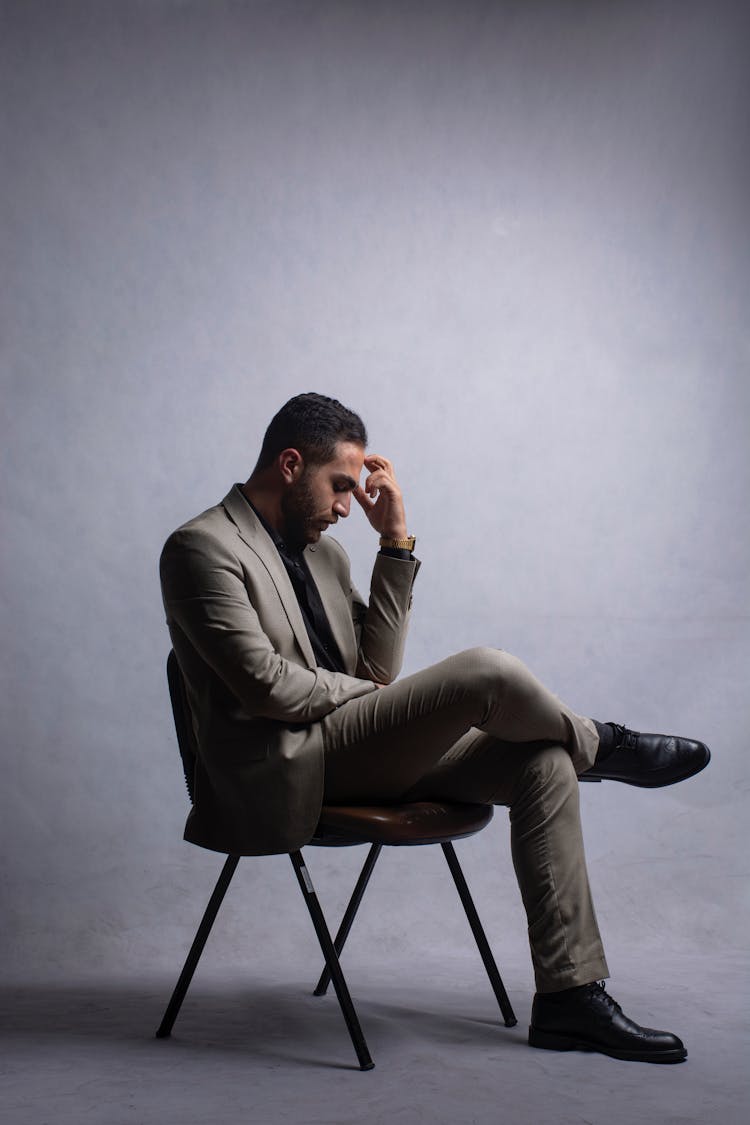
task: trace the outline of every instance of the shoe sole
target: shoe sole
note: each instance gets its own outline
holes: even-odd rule
[[[587,776],[589,772],[579,775],[578,781],[599,782],[604,780],[615,781],[641,788],[651,788],[666,787],[670,785],[679,783],[696,775],[704,769],[709,764],[711,757],[710,752],[707,747],[707,755],[704,761],[694,768],[676,777],[668,778],[668,771],[656,772],[650,777],[637,778],[622,776],[614,772],[610,773],[606,772],[606,762],[599,768],[594,776]]]
[[[600,1053],[620,1060],[656,1063],[678,1063],[687,1059],[687,1051],[683,1049],[664,1050],[660,1052],[628,1051],[578,1038],[561,1035],[530,1027],[528,1041],[530,1046],[546,1050],[567,1051],[577,1050]]]

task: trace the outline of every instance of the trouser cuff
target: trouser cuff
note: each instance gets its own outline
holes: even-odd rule
[[[601,956],[582,963],[576,966],[569,966],[557,972],[552,972],[535,969],[535,981],[537,993],[554,992],[608,978],[610,974],[605,958]]]

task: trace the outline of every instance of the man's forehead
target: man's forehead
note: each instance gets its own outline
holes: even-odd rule
[[[330,471],[344,475],[351,478],[356,482],[359,478],[363,467],[365,451],[361,445],[350,442],[342,442],[337,444],[333,459],[327,464]]]

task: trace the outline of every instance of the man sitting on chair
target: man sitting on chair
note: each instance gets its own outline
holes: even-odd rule
[[[417,571],[400,488],[388,458],[366,453],[367,435],[361,419],[332,398],[305,393],[288,401],[270,422],[256,467],[244,485],[235,484],[224,499],[171,534],[161,556],[161,580],[168,625],[187,692],[199,754],[194,803],[184,832],[187,840],[220,851],[243,856],[297,850],[313,837],[322,804],[390,803],[435,799],[508,805],[510,815],[512,856],[527,917],[536,985],[528,1042],[539,1048],[594,1050],[618,1058],[658,1062],[681,1062],[688,1053],[676,1035],[639,1026],[625,1016],[600,982],[608,973],[588,883],[579,815],[578,778],[611,779],[649,788],[673,784],[701,771],[711,757],[706,746],[693,740],[638,732],[576,714],[542,685],[519,659],[492,647],[473,648],[398,681]],[[366,602],[352,585],[347,555],[324,531],[350,513],[352,496],[381,540]]]

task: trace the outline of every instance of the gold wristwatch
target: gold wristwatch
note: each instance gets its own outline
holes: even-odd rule
[[[380,547],[399,549],[406,550],[412,552],[416,543],[416,536],[406,536],[408,537],[397,539],[384,537],[380,537],[379,542]]]

